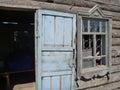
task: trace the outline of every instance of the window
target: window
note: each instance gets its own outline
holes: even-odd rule
[[[108,62],[107,64],[107,52],[106,54],[107,44],[106,42],[107,38],[107,32],[106,34],[107,30],[106,32],[107,28],[107,22],[108,22],[107,20],[93,19],[86,18],[82,18],[82,28],[83,26],[82,31],[82,68],[98,67],[107,66]]]
[[[98,6],[94,6],[90,11],[86,12],[79,12],[77,18],[78,16],[77,29],[78,27],[77,38],[77,76],[79,80],[82,77],[89,79],[93,77],[94,76],[101,76],[108,75],[110,73],[111,59],[111,38],[112,40],[111,31],[111,16],[105,15],[102,11]]]

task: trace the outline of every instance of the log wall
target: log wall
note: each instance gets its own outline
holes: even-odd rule
[[[84,90],[118,90],[120,89],[120,0],[0,0],[0,9],[9,10],[22,10],[29,11],[27,10],[35,11],[36,9],[40,9],[40,8],[52,10],[65,12],[72,13],[77,13],[77,11],[83,11],[88,10],[93,7],[93,6],[97,4],[102,8],[104,13],[109,14],[111,14],[113,16],[112,20],[112,41],[112,47],[111,47],[113,51],[112,52],[112,63],[111,72],[112,72],[110,80],[108,80],[106,76],[102,78],[98,78],[88,81],[80,81],[81,83],[81,87],[77,87],[77,90],[81,89],[81,90],[85,89]]]

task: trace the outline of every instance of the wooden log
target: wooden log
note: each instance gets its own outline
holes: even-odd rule
[[[108,4],[115,5],[119,6],[120,5],[120,1],[118,0],[87,0],[85,1],[90,1],[103,4]]]
[[[112,60],[112,65],[116,65],[120,64],[120,57],[113,57]]]
[[[115,46],[120,46],[120,38],[112,38],[112,45]]]
[[[120,29],[113,29],[112,32],[112,37],[115,38],[120,38]]]
[[[120,31],[120,21],[112,21],[112,27],[115,29],[119,29]]]
[[[120,56],[120,46],[112,46],[112,57],[116,57]]]
[[[52,10],[66,12],[75,13],[75,14],[79,11],[87,11],[93,7],[93,5],[90,7],[85,6],[87,7],[79,7],[81,6],[77,7],[79,6],[69,5],[71,4],[67,5],[59,4],[49,3],[37,1],[33,0],[35,1],[31,0],[0,0],[0,7],[1,9],[14,10],[20,10],[24,11],[23,10],[27,11],[30,10],[28,11],[32,10],[35,11],[36,9],[40,9],[40,8]],[[106,10],[102,11],[106,14],[110,14],[112,15],[114,20],[119,20],[120,22],[120,14],[119,12],[115,12],[105,11]],[[69,0],[70,2],[72,1],[70,0]],[[78,0],[80,1],[82,0]],[[107,7],[106,5],[105,7]],[[114,11],[113,9],[112,11]],[[88,4],[89,6],[89,3]]]
[[[99,2],[100,3],[96,2],[89,1],[83,0],[54,0],[55,3],[59,3],[64,4],[73,5],[83,7],[90,7],[90,8],[97,4],[99,4],[102,9],[111,11],[120,12],[120,7],[118,6],[114,6],[109,4],[103,3],[102,4]]]
[[[103,12],[106,14],[108,14],[112,15],[112,19],[118,21],[120,21],[120,13],[119,12],[115,12],[103,10]]]
[[[112,73],[119,72],[120,72],[120,65],[114,65],[111,67],[111,71]],[[119,62],[119,64],[120,64],[120,63]]]

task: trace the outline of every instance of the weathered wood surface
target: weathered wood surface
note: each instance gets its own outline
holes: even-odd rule
[[[120,30],[120,21],[112,21],[112,26],[115,30],[116,29]]]
[[[119,87],[120,82],[118,83],[118,81],[120,81],[120,72],[117,73],[113,73],[111,74],[111,80],[108,80],[106,76],[102,78],[96,78],[88,81],[80,81],[81,85],[79,88],[76,89],[79,90],[80,89],[83,90],[84,88],[87,88],[87,89],[84,90],[87,90],[87,89],[89,90],[91,88],[93,87],[93,90],[110,90],[116,88],[116,87]],[[115,84],[115,86],[114,87],[111,87],[109,85],[112,85],[113,84],[114,85]],[[101,89],[97,89],[96,87],[101,88]],[[117,82],[117,83],[116,82]],[[117,84],[118,83],[118,84]],[[116,84],[117,84],[117,85]],[[104,88],[105,87],[105,88]],[[89,89],[88,88],[89,88]]]
[[[115,38],[120,38],[120,29],[112,29],[112,37]]]
[[[31,83],[27,83],[23,84],[18,84],[13,87],[13,90],[35,90],[35,82]]]
[[[120,38],[112,38],[112,45],[115,46],[120,46]]]
[[[120,6],[120,0],[85,0],[87,1],[91,1],[103,4],[108,4]]]
[[[97,4],[99,4],[100,4],[100,7],[105,10],[113,11],[120,12],[120,7],[111,5],[110,4],[102,3],[102,5],[99,1],[99,3],[98,2],[94,2],[87,0],[89,1],[85,0],[54,0],[55,3],[60,3],[65,4],[78,6],[83,7],[92,7]],[[106,6],[107,4],[107,8]]]
[[[9,10],[7,9],[20,10],[18,9],[23,10],[31,10],[35,11],[37,9],[41,8],[53,10],[58,11],[74,13],[77,13],[77,11],[87,11],[97,3],[94,2],[85,1],[79,0],[74,0],[76,2],[72,2],[74,1],[72,0],[67,0],[61,3],[66,4],[68,5],[57,4],[51,3],[41,2],[38,0],[34,1],[36,0],[0,0],[0,7],[1,9],[5,9]],[[120,34],[118,33],[120,29],[120,23],[119,25],[120,17],[120,7],[111,5],[102,4],[100,7],[105,10],[103,12],[107,14],[111,14],[113,16],[113,20],[115,20],[116,20],[115,22],[113,21],[113,37],[115,37],[115,40],[117,41],[113,41],[113,45],[112,49],[117,51],[114,53],[117,55],[120,55],[120,48],[119,42],[120,44],[120,42],[119,38]],[[82,84],[81,88],[92,87],[98,85],[102,85],[108,83],[108,81],[105,76],[105,78],[103,78],[92,80],[87,82],[83,82],[82,80]],[[115,81],[120,80],[120,73],[113,73],[111,78],[112,80],[110,81]],[[98,87],[98,89],[103,87],[110,88],[111,85],[113,85],[113,89],[114,88],[120,85],[120,82],[116,82],[118,83],[110,83],[110,84]],[[117,66],[112,68],[113,71],[119,71],[119,67],[118,69]],[[116,62],[112,61],[112,62],[117,63],[120,61],[118,59]],[[57,2],[61,0],[59,0],[55,2],[58,3],[60,2]],[[95,89],[96,90],[96,86],[93,90]],[[117,38],[119,39],[116,40],[116,38]],[[108,89],[104,89],[106,90]],[[118,46],[115,45],[118,45]]]
[[[118,65],[119,64],[120,66],[120,57],[113,57],[112,60],[112,65]]]
[[[120,86],[118,85],[120,85],[120,81],[112,83],[111,83],[104,85],[98,86],[92,87],[94,88],[88,88],[84,90],[120,90]]]
[[[120,72],[120,65],[115,65],[111,67],[112,70],[111,71],[112,73],[119,72]]]
[[[0,8],[3,9],[7,9],[8,11],[8,9],[12,10],[10,9],[17,10],[32,10],[36,11],[34,10],[41,8],[45,9],[49,9],[59,11],[74,13],[77,13],[79,11],[88,11],[92,7],[95,5],[91,5],[91,7],[87,7],[79,6],[80,7],[76,6],[68,5],[57,4],[51,3],[41,2],[37,0],[38,1],[33,0],[35,1],[31,0],[0,0]],[[113,9],[111,13],[111,11],[104,11],[104,13],[109,14],[111,14],[112,15],[114,20],[119,20],[120,22],[120,15],[119,11],[117,12],[116,13]],[[72,1],[70,0],[69,0],[70,2]],[[109,8],[108,6],[107,8]],[[89,6],[89,3],[88,4]],[[105,6],[106,8],[106,5]]]
[[[112,55],[113,57],[117,57],[120,56],[120,46],[112,46]]]

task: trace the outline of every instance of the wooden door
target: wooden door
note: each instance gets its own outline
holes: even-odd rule
[[[75,47],[75,43],[76,25],[76,15],[67,13],[58,12],[46,10],[38,10],[36,13],[36,33],[35,31],[36,37],[36,76],[37,86],[37,90],[74,90],[74,72],[73,61],[74,55],[73,57]]]

